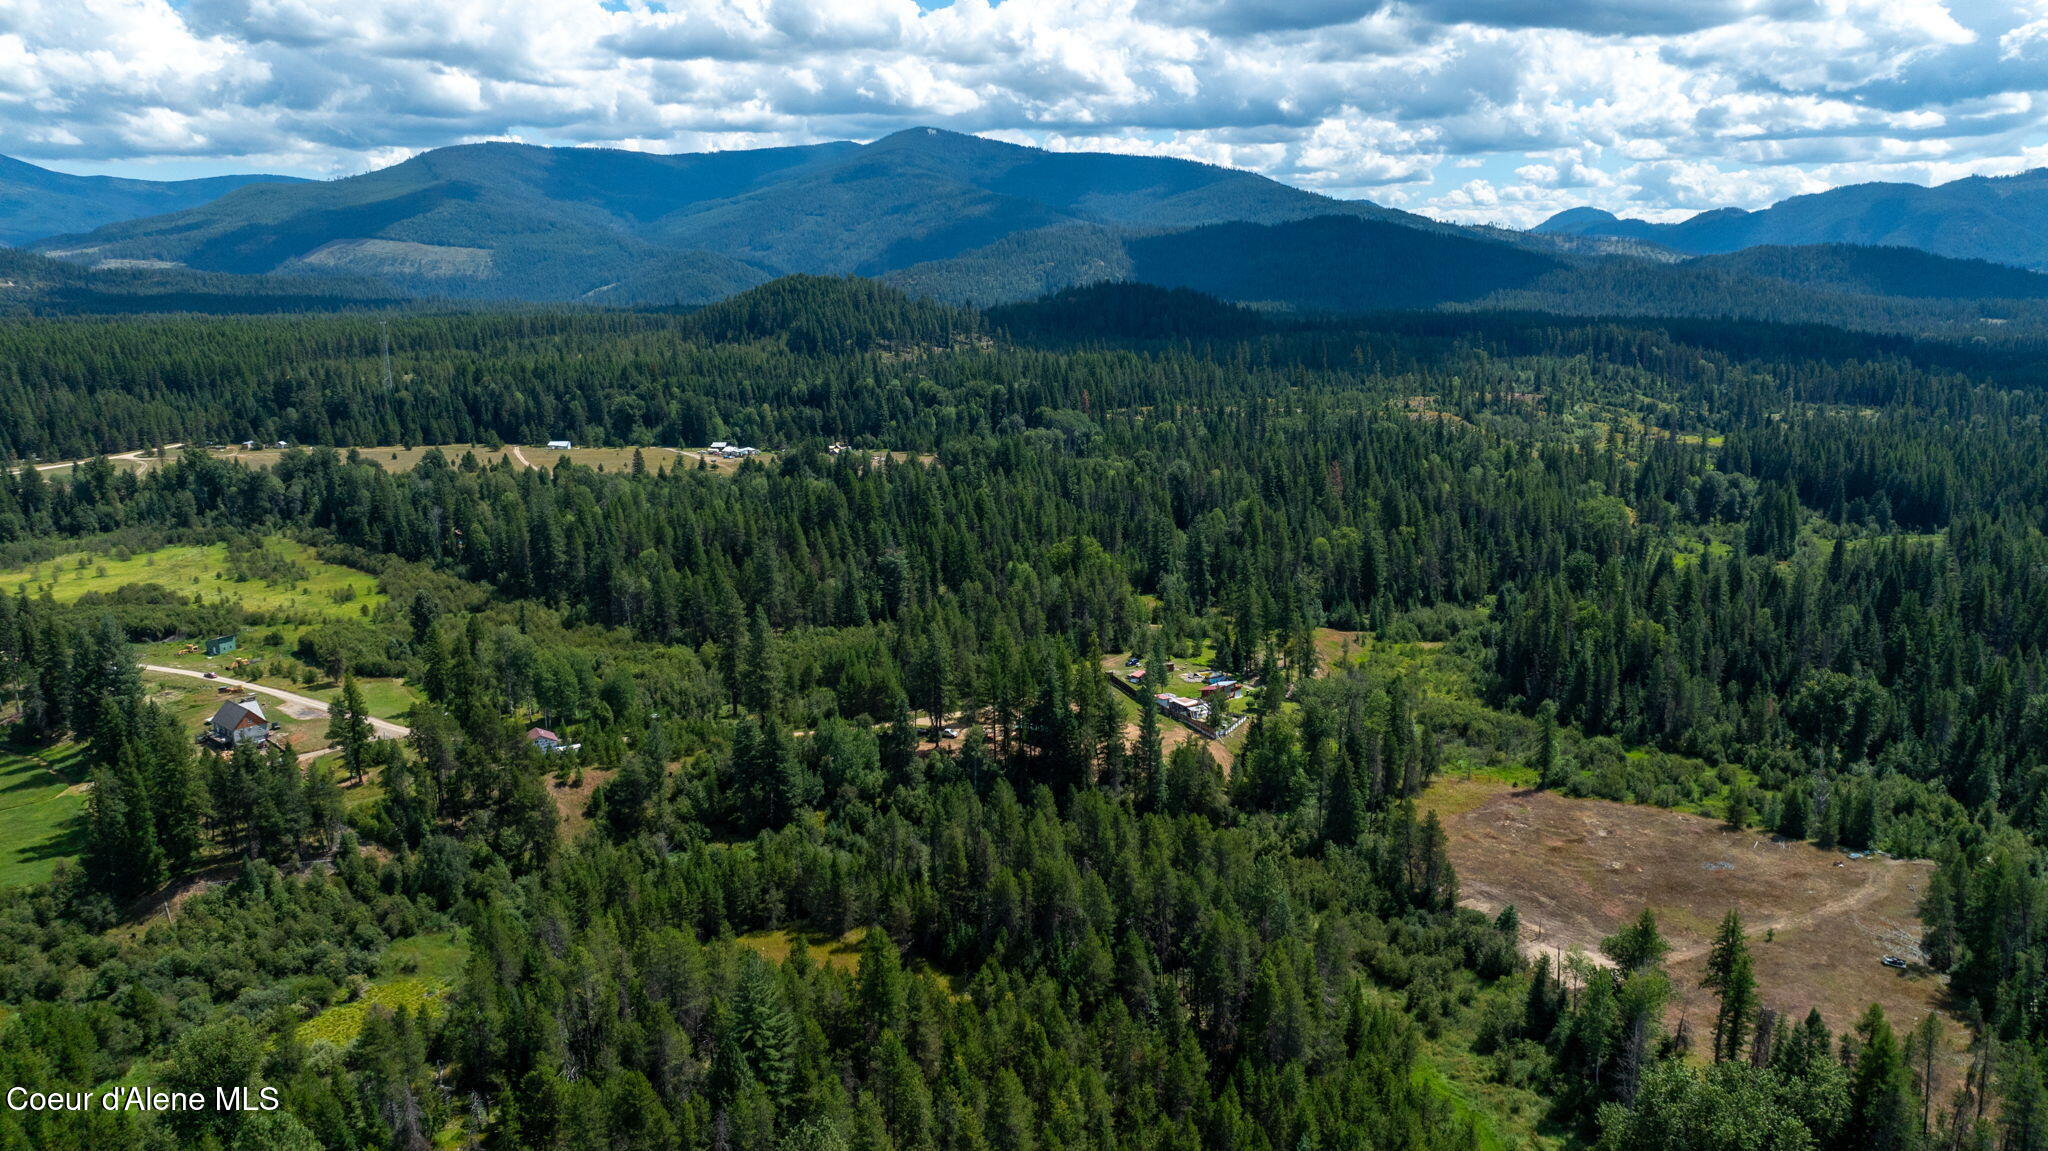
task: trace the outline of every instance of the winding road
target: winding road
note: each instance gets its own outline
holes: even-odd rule
[[[284,702],[319,711],[322,715],[328,712],[328,703],[316,698],[222,676],[217,676],[207,682],[269,696]],[[376,736],[381,739],[401,739],[409,736],[411,728],[385,720],[371,717],[369,721]],[[206,673],[184,668],[143,664],[142,670],[160,674],[177,675],[207,681]]]

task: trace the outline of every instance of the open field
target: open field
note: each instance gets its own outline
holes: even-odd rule
[[[231,556],[227,544],[173,546],[127,556],[75,551],[25,568],[0,571],[0,590],[38,595],[46,590],[60,603],[73,602],[89,592],[110,593],[130,584],[156,584],[187,596],[241,603],[246,609],[323,618],[359,617],[384,602],[373,575],[317,560],[311,547],[290,540],[272,537],[263,550],[269,554],[257,562]]]
[[[335,447],[342,454],[357,452],[362,459],[394,472],[411,471],[429,452],[438,450],[451,462],[458,462],[467,451],[474,454],[480,463],[487,465],[507,460],[531,467],[551,467],[564,455],[577,464],[610,471],[629,469],[635,450],[642,451],[647,468],[675,467],[683,453],[671,447],[577,447],[565,452],[527,445],[503,445],[493,448],[476,442],[438,445]],[[209,450],[213,456],[259,469],[273,467],[286,456],[286,450],[272,446],[246,450],[238,445]],[[109,456],[109,460],[117,469],[145,472],[179,456],[175,449],[158,458],[146,450]],[[69,460],[37,465],[38,469],[52,476],[66,475],[85,460]],[[712,461],[726,471],[740,461]],[[688,458],[694,467],[695,453]],[[301,445],[311,450],[317,445]]]
[[[43,753],[31,754],[0,750],[0,887],[32,885],[49,879],[59,861],[76,856],[83,846],[86,784],[75,766],[78,749],[66,747]]]
[[[480,464],[489,465],[504,461],[535,468],[553,468],[563,457],[580,466],[611,472],[631,470],[634,454],[638,452],[649,470],[684,465],[695,466],[696,456],[663,446],[615,447],[578,447],[563,451],[522,444],[493,448],[478,444],[465,443],[444,445],[376,446],[353,449],[361,458],[392,472],[410,471],[431,452],[437,450],[452,463],[459,462],[465,453],[473,453]],[[232,454],[252,466],[268,466],[275,463],[282,453],[271,451]],[[729,469],[739,461],[713,461]]]
[[[1555,955],[1578,949],[1597,956],[1599,941],[1648,906],[1673,949],[1668,962],[1677,994],[1671,1018],[1711,1022],[1714,1001],[1698,985],[1712,933],[1729,907],[1740,911],[1749,934],[1764,1005],[1799,1016],[1816,1006],[1832,1026],[1843,1029],[1875,1001],[1904,1029],[1944,1005],[1943,980],[1920,964],[1917,901],[1933,869],[1929,862],[1849,856],[1753,831],[1729,832],[1721,822],[1669,810],[1520,790],[1489,780],[1445,780],[1423,797],[1444,821],[1465,904],[1492,914],[1512,903],[1519,913],[1525,950]],[[1879,962],[1888,953],[1913,963],[1905,972]]]

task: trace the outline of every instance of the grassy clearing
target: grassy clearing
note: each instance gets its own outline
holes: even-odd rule
[[[387,445],[334,449],[346,455],[352,452],[360,459],[391,472],[409,472],[431,453],[438,451],[452,464],[459,464],[465,454],[473,454],[479,464],[488,466],[504,462],[551,468],[563,457],[579,465],[612,472],[630,470],[634,453],[640,452],[648,469],[677,466],[684,459],[677,449],[657,446],[625,447],[577,447],[564,452],[533,445],[503,445],[495,447],[475,443],[405,446]],[[284,453],[263,448],[253,452],[230,451],[216,454],[259,468],[275,466]]]
[[[630,471],[635,452],[640,454],[647,469],[653,471],[663,467],[673,468],[685,464],[694,465],[694,460],[688,460],[674,448],[646,446],[638,447],[575,448],[565,452],[533,447],[522,448],[524,456],[534,466],[552,468],[563,456],[576,464],[607,472]]]
[[[79,763],[80,749],[70,746],[35,754],[0,749],[0,887],[26,886],[48,881],[60,861],[76,857],[83,848],[86,789]]]
[[[346,1047],[355,1041],[372,1006],[434,1013],[456,982],[469,955],[460,931],[453,933],[411,937],[393,942],[380,958],[380,973],[355,999],[328,1008],[299,1026],[297,1035],[301,1042],[323,1041]]]
[[[869,928],[858,927],[836,937],[819,932],[798,932],[785,929],[750,933],[736,938],[736,943],[779,965],[789,960],[800,938],[808,950],[810,961],[815,965],[851,975],[857,973],[861,947]],[[965,999],[964,982],[951,973],[939,970],[920,960],[906,962],[906,971],[935,983],[950,998],[958,1002]]]
[[[37,596],[47,592],[60,603],[74,602],[89,592],[111,593],[127,585],[156,584],[168,590],[210,601],[240,603],[245,609],[307,619],[363,617],[385,602],[374,576],[319,560],[309,546],[273,537],[265,544],[266,563],[249,563],[230,556],[229,544],[174,546],[132,555],[73,552],[30,567],[0,571],[0,589]],[[250,572],[266,572],[265,579]]]
[[[788,930],[762,931],[739,936],[736,942],[778,965],[788,960],[800,938],[810,953],[811,962],[820,966],[851,973],[858,968],[860,946],[868,930],[862,926],[837,937],[815,932],[800,933]]]

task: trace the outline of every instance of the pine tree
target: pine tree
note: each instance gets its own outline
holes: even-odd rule
[[[1868,1151],[1899,1151],[1911,1145],[1911,1088],[1909,1076],[1897,1039],[1880,1005],[1873,1004],[1855,1029],[1861,1044],[1851,1074],[1848,1115],[1843,1134],[1844,1145]]]
[[[781,672],[776,649],[776,640],[771,628],[765,608],[757,606],[749,620],[738,672],[740,702],[758,717],[766,718],[776,710],[779,701]]]
[[[752,956],[744,964],[732,1022],[739,1050],[752,1077],[762,1084],[778,1105],[786,1102],[793,1081],[796,1046],[796,1027],[771,967],[764,961]]]
[[[1713,942],[1700,986],[1716,993],[1720,1002],[1714,1030],[1713,1057],[1718,1062],[1744,1058],[1759,1002],[1753,966],[1739,914],[1732,908],[1724,918]]]
[[[145,754],[150,766],[147,782],[157,839],[170,875],[182,874],[196,862],[204,842],[201,825],[206,813],[206,798],[194,761],[192,744],[173,716],[153,704],[146,707],[144,724],[148,737]]]
[[[344,772],[359,785],[366,779],[368,750],[374,735],[362,693],[353,675],[345,674],[340,699],[330,706],[330,722],[326,735],[332,744],[340,749]]]
[[[1615,934],[1601,941],[1601,950],[1623,973],[1656,969],[1670,952],[1669,944],[1662,938],[1653,912],[1646,907],[1634,921]]]
[[[133,756],[124,755],[120,762],[100,769],[94,776],[92,789],[87,799],[84,867],[94,886],[115,896],[126,897],[154,889],[165,877],[165,857],[156,833],[156,824],[148,793]]]

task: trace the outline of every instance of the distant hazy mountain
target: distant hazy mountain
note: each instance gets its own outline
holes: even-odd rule
[[[2038,169],[2008,177],[1972,177],[1933,187],[1887,183],[1853,185],[1789,199],[1755,213],[1733,208],[1713,210],[1670,225],[1622,218],[1598,209],[1578,208],[1559,213],[1535,228],[1538,234],[1617,237],[1649,242],[1692,254],[1723,253],[1760,245],[1856,244],[1908,247],[1946,256],[1978,259],[2048,271],[2048,169]]]
[[[203,271],[343,273],[376,276],[413,291],[439,295],[626,303],[699,303],[789,272],[874,275],[962,255],[1049,229],[1181,229],[1225,222],[1273,223],[1336,214],[1397,222],[1445,234],[1459,229],[1367,203],[1333,200],[1249,173],[1182,160],[1089,153],[1056,153],[932,129],[911,129],[874,142],[667,156],[623,151],[484,144],[439,149],[383,170],[332,182],[245,187],[201,206],[42,241],[37,249],[77,262],[158,261]],[[1015,278],[1014,270],[1000,260],[991,278]]]
[[[158,181],[65,174],[0,155],[0,244],[17,246],[51,235],[89,230],[113,222],[172,212],[202,204],[237,188],[256,183],[295,183],[297,178],[272,175],[233,175],[183,181]]]

